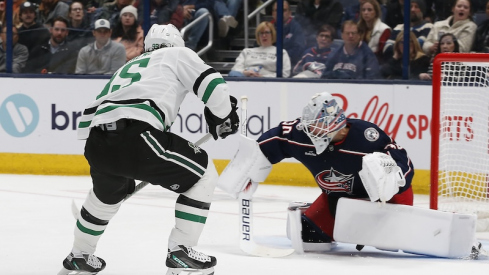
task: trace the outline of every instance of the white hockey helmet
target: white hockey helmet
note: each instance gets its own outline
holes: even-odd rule
[[[315,94],[303,109],[301,120],[300,122],[304,132],[308,135],[315,147],[317,154],[321,154],[324,151],[338,131],[346,126],[346,117],[343,110],[330,93],[326,92]]]
[[[149,52],[158,49],[166,47],[184,47],[185,43],[179,30],[175,26],[171,24],[163,25],[153,24],[146,36],[144,42],[144,48],[145,52]]]

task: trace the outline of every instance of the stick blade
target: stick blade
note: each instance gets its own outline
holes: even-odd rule
[[[240,220],[239,224],[240,238],[239,245],[241,250],[246,253],[253,256],[275,258],[288,256],[294,252],[294,249],[284,248],[278,248],[266,246],[256,243],[253,232],[254,227],[253,218],[253,209],[252,198],[253,194],[258,187],[258,183],[250,181],[245,189],[238,194],[239,208],[239,216]]]

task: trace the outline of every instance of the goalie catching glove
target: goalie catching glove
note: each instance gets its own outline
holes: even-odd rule
[[[217,140],[219,136],[223,139],[230,135],[234,134],[238,131],[239,123],[239,117],[237,113],[237,100],[234,96],[230,96],[231,107],[231,111],[229,115],[222,119],[216,116],[212,113],[208,107],[205,107],[204,111],[204,115],[210,132],[215,140]]]
[[[358,172],[371,201],[374,202],[379,200],[382,202],[388,202],[393,196],[399,192],[399,188],[405,186],[406,182],[402,170],[391,156],[384,153],[374,152],[374,153],[365,155],[362,159],[362,170]]]

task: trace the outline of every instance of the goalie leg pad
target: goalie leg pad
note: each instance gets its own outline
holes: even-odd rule
[[[335,240],[339,242],[368,245],[387,250],[402,250],[409,253],[449,258],[462,258],[470,255],[475,236],[476,216],[469,214],[462,214],[445,212],[403,205],[373,203],[366,201],[343,198],[339,200],[337,208],[334,235]]]
[[[297,253],[301,254],[306,251],[311,252],[326,252],[331,250],[332,246],[332,239],[327,235],[316,225],[308,218],[303,214],[311,205],[310,203],[298,202],[293,202],[289,204],[288,210],[287,231],[287,236],[292,242],[292,246]]]
[[[239,147],[237,152],[231,161],[221,174],[218,180],[218,187],[224,191],[230,194],[233,198],[237,198],[238,193],[242,191],[247,185],[250,180],[258,183],[262,182],[266,179],[272,168],[272,164],[268,160],[263,154],[258,144],[255,140],[246,137],[242,135],[240,135]]]

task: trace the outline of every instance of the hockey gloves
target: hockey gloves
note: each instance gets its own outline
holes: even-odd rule
[[[219,118],[213,114],[207,106],[204,110],[204,115],[209,128],[209,131],[212,135],[215,140],[217,140],[219,136],[223,139],[230,135],[234,134],[238,131],[239,123],[239,117],[237,113],[237,100],[234,96],[230,96],[231,106],[231,111],[229,115],[223,119]]]

